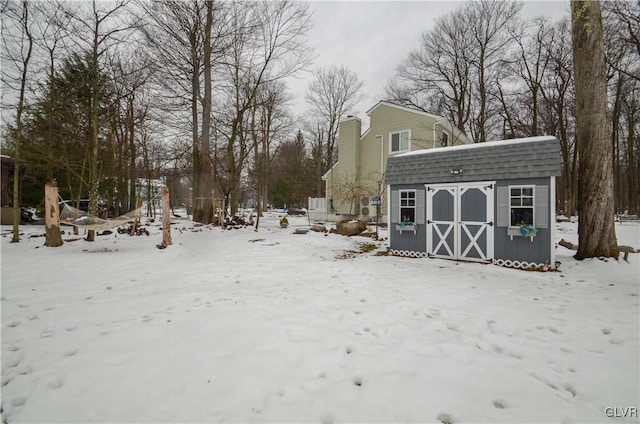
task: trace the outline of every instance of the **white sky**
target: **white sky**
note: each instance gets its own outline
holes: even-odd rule
[[[355,72],[364,83],[364,91],[366,98],[351,113],[368,122],[365,112],[381,99],[387,79],[394,74],[396,66],[404,60],[409,52],[418,47],[421,34],[430,28],[437,17],[452,11],[461,6],[465,2],[455,1],[312,1],[310,7],[313,17],[314,26],[310,32],[310,44],[315,48],[316,58],[315,66],[335,65],[343,65]],[[542,15],[555,20],[559,16],[569,14],[569,2],[565,0],[525,1],[522,16],[531,18]],[[298,79],[290,81],[290,86],[295,98],[293,102],[295,114],[308,110],[303,97],[309,82],[313,77],[311,73],[305,73]]]

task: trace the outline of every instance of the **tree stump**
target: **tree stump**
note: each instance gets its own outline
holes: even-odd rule
[[[46,239],[45,246],[52,247],[57,247],[63,245],[63,242],[61,236],[59,218],[60,214],[59,210],[57,181],[53,180],[45,185],[45,223]]]

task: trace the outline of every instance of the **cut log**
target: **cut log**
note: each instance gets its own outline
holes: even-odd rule
[[[45,185],[45,225],[46,237],[45,246],[52,247],[57,247],[63,245],[60,229],[59,216],[58,191],[57,182],[53,180]]]

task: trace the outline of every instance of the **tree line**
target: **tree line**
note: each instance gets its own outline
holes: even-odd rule
[[[577,172],[580,140],[576,132],[575,84],[571,21],[569,15],[553,21],[542,17],[527,21],[521,18],[522,3],[497,1],[474,1],[436,19],[433,28],[423,33],[418,45],[397,68],[396,73],[386,86],[386,97],[400,104],[445,116],[460,130],[476,142],[542,135],[553,135],[560,141],[563,159],[563,174],[559,181],[559,211],[571,216],[577,209]],[[604,33],[610,133],[610,147],[613,157],[616,212],[636,214],[640,211],[639,192],[640,170],[638,166],[640,139],[640,9],[637,2],[625,1],[602,1],[602,18]]]
[[[207,0],[109,0],[84,2],[11,0],[2,4],[3,152],[28,165],[22,204],[39,204],[44,182],[55,178],[65,198],[89,198],[92,212],[103,198],[120,213],[135,208],[135,199],[152,190],[154,180],[161,179],[171,188],[173,204],[192,205],[195,220],[207,223],[215,221],[219,210],[228,208],[233,215],[240,205],[251,203],[261,211],[268,204],[279,206],[303,205],[307,197],[324,195],[322,176],[337,160],[339,119],[362,99],[362,83],[356,73],[338,64],[315,69],[305,97],[310,111],[304,120],[293,116],[286,79],[313,67],[313,52],[308,45],[308,32],[313,23],[308,3],[293,1],[222,2]],[[542,18],[527,21],[520,17],[522,4],[492,0],[469,2],[437,19],[390,79],[384,94],[386,100],[444,116],[475,141],[549,134],[561,140],[564,168],[558,192],[560,211],[571,215],[577,207],[577,166],[580,159],[576,127],[574,74],[571,21],[566,17],[552,21]],[[610,148],[613,155],[616,211],[638,213],[640,56],[638,6],[631,1],[603,2],[611,135]]]
[[[3,3],[3,60],[2,79],[4,87],[3,111],[17,107],[18,115],[9,114],[3,135],[3,151],[28,165],[29,172],[25,178],[22,203],[34,205],[41,201],[43,182],[55,178],[65,198],[90,198],[90,211],[94,214],[103,198],[118,212],[131,210],[144,188],[152,190],[153,181],[162,178],[172,188],[174,202],[192,205],[196,220],[213,223],[216,205],[230,208],[232,214],[250,199],[263,204],[274,190],[270,186],[271,168],[288,159],[287,144],[296,145],[294,121],[287,106],[290,96],[283,80],[310,66],[312,51],[307,44],[310,16],[307,3],[285,1],[219,2],[200,0],[178,1],[123,0],[80,2],[66,1],[34,2],[23,0]],[[23,52],[35,52],[28,57]]]

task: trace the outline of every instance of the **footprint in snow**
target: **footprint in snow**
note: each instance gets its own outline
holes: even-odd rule
[[[61,377],[59,376],[53,376],[47,380],[47,386],[52,390],[56,390],[63,386],[63,381]]]
[[[563,387],[565,390],[569,392],[572,396],[572,397],[576,397],[577,392],[576,391],[574,387],[570,384],[565,384]]]
[[[602,334],[607,335],[611,333],[611,329],[609,328],[604,328],[601,330]]]
[[[18,407],[23,406],[26,402],[27,399],[26,396],[17,396],[12,399],[11,404],[14,407]]]
[[[334,424],[335,422],[335,418],[333,414],[329,413],[324,413],[320,418],[320,423],[323,424]]]
[[[12,328],[13,328],[17,327],[20,323],[20,321],[14,321],[7,324],[7,327]]]
[[[505,402],[504,401],[499,399],[496,399],[492,402],[494,407],[498,409],[504,409],[507,407]]]

